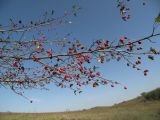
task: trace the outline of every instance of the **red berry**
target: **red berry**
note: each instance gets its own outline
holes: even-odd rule
[[[109,41],[107,40],[104,41],[104,46],[108,46]]]
[[[35,56],[32,57],[33,61],[39,62],[37,61],[40,59]]]
[[[49,57],[51,57],[53,52],[51,50],[47,50],[47,53]]]
[[[90,75],[91,78],[94,78],[95,76],[92,72]]]
[[[73,48],[69,48],[69,51],[73,51],[74,49]]]
[[[124,39],[120,39],[120,43],[124,44]]]
[[[44,66],[46,67],[43,69],[48,70],[48,66]]]
[[[137,66],[139,64],[141,64],[141,62],[142,61],[138,60],[136,62]]]
[[[148,73],[144,72],[144,76],[147,76],[147,74]]]
[[[72,53],[74,50],[74,48],[69,48],[69,53]]]
[[[16,61],[14,61],[13,64],[14,67],[18,67],[18,65]]]
[[[91,47],[89,50],[89,51],[93,51]]]
[[[94,87],[98,86],[98,83],[94,82],[92,86]]]
[[[99,49],[105,49],[105,46],[103,45],[98,46],[101,48]]]
[[[100,72],[97,72],[96,75],[99,76],[100,76]]]
[[[99,46],[101,42],[100,40],[96,40],[96,42]]]
[[[56,75],[58,73],[54,71],[53,73],[52,71],[52,75]]]

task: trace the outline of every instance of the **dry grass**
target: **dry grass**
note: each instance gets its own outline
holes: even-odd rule
[[[160,120],[160,101],[139,102],[138,100],[133,100],[128,102],[119,104],[112,107],[99,107],[93,108],[89,110],[79,111],[75,112],[71,112],[53,113],[0,113],[0,120]]]

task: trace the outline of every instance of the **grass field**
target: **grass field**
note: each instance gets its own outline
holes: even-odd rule
[[[97,107],[87,110],[72,112],[50,113],[0,113],[0,120],[160,120],[160,100],[147,100],[143,97],[139,97],[132,100],[115,105],[111,107]]]

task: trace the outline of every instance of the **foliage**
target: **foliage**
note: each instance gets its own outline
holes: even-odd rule
[[[160,100],[160,88],[156,88],[158,89],[152,91],[148,93],[145,93],[145,92],[141,94],[145,99],[149,101],[152,100]]]
[[[155,22],[159,23],[160,21],[160,13],[155,20]]]

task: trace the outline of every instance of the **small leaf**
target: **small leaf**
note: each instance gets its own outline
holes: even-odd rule
[[[33,24],[33,21],[30,21],[30,24]]]
[[[96,71],[96,66],[94,66],[93,69],[93,71]]]
[[[104,57],[105,55],[104,51],[101,55],[102,56]]]
[[[77,9],[75,8],[78,6],[74,5],[72,7],[73,9]]]
[[[125,85],[124,87],[125,91],[127,88]]]
[[[153,60],[154,60],[154,56],[148,55],[148,59]]]
[[[108,58],[106,58],[106,62],[109,62],[111,60]]]
[[[9,20],[12,22],[14,21],[10,18]]]
[[[51,14],[53,15],[54,14],[54,10],[52,10]]]
[[[151,47],[150,50],[152,53],[157,54],[157,50],[156,49]]]
[[[47,16],[48,14],[47,10],[44,14],[44,16]]]
[[[74,86],[72,85],[74,84],[70,84],[70,87]]]
[[[21,22],[23,21],[19,20],[19,24],[23,23]]]
[[[83,92],[81,91],[79,91],[79,94]]]
[[[75,16],[77,16],[77,13],[72,14]]]
[[[155,20],[155,22],[160,23],[160,17],[157,17]]]
[[[160,12],[157,18],[155,18],[155,22],[160,23]]]
[[[121,59],[121,57],[117,57],[117,61],[120,61]]]

